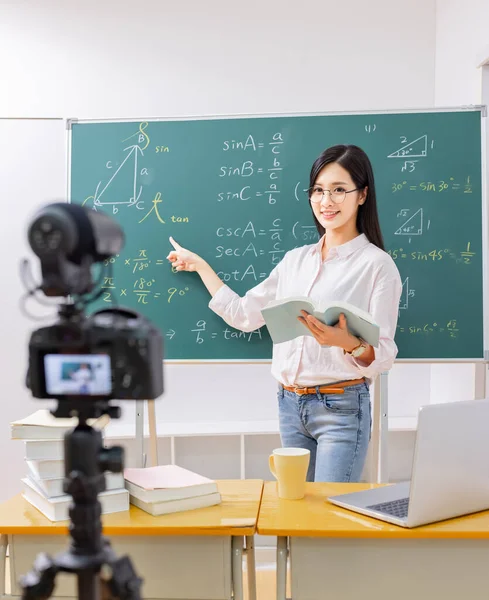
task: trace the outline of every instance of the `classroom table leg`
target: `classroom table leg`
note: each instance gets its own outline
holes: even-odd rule
[[[232,576],[233,600],[244,600],[243,585],[243,538],[240,536],[232,536]]]
[[[0,535],[0,596],[4,596],[5,594],[6,567],[6,555],[8,543],[8,535]]]
[[[276,596],[277,600],[286,600],[287,563],[288,553],[287,542],[288,538],[280,535],[277,539],[276,578],[276,590],[277,594]]]
[[[254,536],[246,536],[246,547],[248,586],[248,596],[249,600],[256,600],[256,567],[255,563],[254,540]]]

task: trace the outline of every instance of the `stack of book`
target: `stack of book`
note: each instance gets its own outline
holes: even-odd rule
[[[39,410],[24,419],[11,423],[11,438],[15,440],[23,440],[25,446],[26,476],[21,479],[23,486],[22,496],[31,504],[52,521],[60,521],[69,519],[69,507],[73,499],[63,491],[64,468],[64,434],[76,425],[77,419],[55,419],[48,410]],[[129,495],[124,486],[123,474],[105,473],[106,490],[98,495],[104,514],[129,510]],[[102,430],[108,422],[108,416],[89,421],[89,425]]]
[[[202,508],[220,504],[221,498],[216,482],[205,477],[176,465],[165,465],[156,467],[142,468],[129,468],[124,470],[125,485],[130,495],[130,503],[153,515],[160,515]]]

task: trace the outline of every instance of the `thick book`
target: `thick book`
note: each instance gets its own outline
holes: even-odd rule
[[[23,486],[23,490],[22,494],[25,499],[51,521],[63,521],[69,519],[69,507],[72,502],[72,496],[66,495],[54,498],[47,498],[39,488],[30,480],[26,478],[22,480]],[[125,511],[129,510],[129,495],[126,489],[117,489],[119,490],[106,491],[99,494],[98,498],[101,504],[102,514],[106,514]]]
[[[56,460],[26,460],[28,471],[35,479],[48,479],[64,477],[65,472],[63,459]]]
[[[64,434],[75,427],[78,423],[78,418],[56,418],[46,409],[41,409],[28,416],[23,419],[11,422],[11,439],[21,439],[28,440],[32,439],[59,440],[64,438]],[[97,419],[88,419],[88,424],[99,430],[103,429],[111,419],[106,415],[104,415]]]
[[[33,473],[28,473],[27,478],[48,498],[52,498],[65,495],[63,488],[64,477],[59,478],[39,479],[34,476]],[[124,479],[122,473],[116,473],[106,472],[105,477],[106,491],[121,489],[125,489],[124,484]]]
[[[131,495],[144,502],[151,503],[183,499],[216,493],[218,490],[216,482],[208,478],[176,465],[162,465],[157,467],[141,468],[128,468],[124,470],[125,486]]]
[[[379,342],[380,328],[374,321],[369,313],[347,302],[331,302],[323,307],[317,307],[309,297],[289,297],[270,302],[261,312],[272,340],[276,344],[286,342],[300,336],[313,336],[309,329],[297,319],[302,315],[300,310],[304,310],[313,315],[326,325],[333,326],[337,324],[341,313],[345,315],[349,331],[354,335],[361,338],[373,347],[378,347]]]
[[[47,460],[51,459],[58,460],[64,458],[64,439],[58,439],[56,440],[27,440],[24,442],[25,448],[24,458],[27,460]]]
[[[143,501],[131,495],[130,496],[130,503],[148,513],[155,516],[198,509],[221,504],[221,496],[219,492],[215,492],[201,496],[151,503]]]

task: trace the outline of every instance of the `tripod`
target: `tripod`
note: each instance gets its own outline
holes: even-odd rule
[[[32,570],[20,580],[23,600],[43,600],[49,598],[54,591],[56,574],[60,571],[77,574],[78,600],[100,600],[102,591],[103,598],[119,598],[123,600],[139,600],[142,581],[136,574],[128,556],[117,558],[108,539],[102,536],[101,505],[97,497],[105,488],[104,471],[121,472],[123,468],[123,451],[121,447],[103,448],[101,433],[87,424],[88,418],[107,414],[117,419],[120,415],[120,409],[106,403],[92,404],[89,399],[77,399],[73,401],[59,401],[57,410],[53,414],[57,417],[67,417],[71,415],[74,407],[78,414],[79,424],[65,435],[64,445],[65,459],[65,470],[64,491],[72,496],[73,500],[69,510],[71,543],[69,549],[52,558],[43,552],[36,557]]]

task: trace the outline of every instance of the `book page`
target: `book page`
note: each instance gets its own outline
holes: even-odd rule
[[[345,301],[333,301],[328,304],[322,312],[326,312],[330,309],[340,309],[339,312],[349,312],[371,323],[374,323],[372,316],[366,311],[352,304]]]
[[[354,307],[350,310],[340,306],[338,302],[338,305],[334,307],[331,306],[325,311],[323,319],[327,325],[333,326],[339,321],[339,317],[341,313],[345,314],[348,330],[354,335],[361,338],[374,347],[378,347],[380,331],[379,326],[372,322],[371,318],[367,313],[368,319],[363,318],[364,311],[359,310]]]

